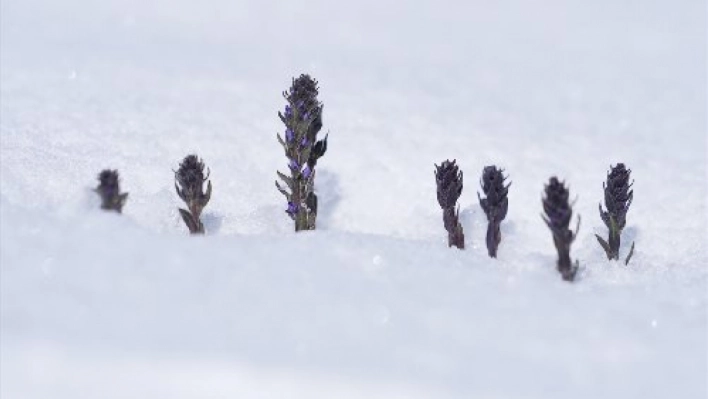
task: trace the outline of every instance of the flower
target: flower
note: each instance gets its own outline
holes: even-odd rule
[[[634,182],[629,183],[631,170],[627,169],[623,163],[618,163],[615,167],[611,166],[610,170],[607,174],[607,180],[603,183],[606,211],[603,210],[602,204],[597,204],[601,218],[609,230],[609,236],[606,242],[603,238],[596,234],[597,241],[605,251],[608,259],[618,260],[621,241],[621,233],[626,224],[626,216],[633,199],[633,190],[630,190]],[[633,254],[634,242],[625,261],[627,265]]]
[[[286,214],[287,213],[292,217],[297,214],[299,208],[298,205],[292,202],[288,201],[288,206],[286,210]]]
[[[623,229],[626,223],[626,215],[633,199],[633,190],[630,190],[633,184],[629,182],[631,170],[627,169],[623,163],[618,163],[615,167],[611,166],[611,170],[607,175],[607,181],[603,184],[606,212],[602,210],[601,203],[599,206],[600,214],[603,221],[608,228],[611,228],[611,217],[615,222],[620,231]]]
[[[321,117],[322,111],[322,104],[318,101],[317,97],[319,93],[318,82],[306,74],[302,74],[296,79],[294,79],[288,93],[284,93],[286,98],[290,104],[294,105],[301,121],[305,122],[307,126],[307,136],[310,142],[314,142],[317,134],[322,127],[322,121]]]
[[[463,229],[459,221],[459,211],[455,209],[456,204],[461,194],[463,186],[463,174],[456,164],[456,160],[451,161],[446,160],[439,166],[435,164],[435,174],[437,190],[437,199],[440,206],[443,210],[443,218],[444,226],[448,234],[448,245],[463,249],[464,247],[464,236]]]
[[[286,127],[285,141],[278,134],[278,139],[283,148],[288,159],[289,175],[277,172],[285,187],[276,181],[276,187],[286,198],[288,202],[287,213],[295,220],[295,231],[314,229],[317,213],[317,199],[314,193],[314,185],[315,167],[318,159],[325,153],[327,145],[327,135],[324,140],[317,141],[317,133],[322,129],[322,112],[323,106],[317,98],[319,91],[318,82],[305,73],[292,80],[292,85],[283,95],[287,102],[284,114],[279,113],[279,117]]]
[[[571,264],[570,253],[570,247],[576,236],[579,228],[580,218],[578,218],[578,223],[575,233],[568,229],[570,220],[572,216],[572,208],[568,201],[569,197],[569,192],[563,183],[559,181],[556,177],[552,177],[549,182],[545,187],[545,198],[543,198],[543,206],[545,214],[542,218],[552,232],[554,244],[558,253],[557,268],[565,281],[573,281],[578,269],[578,262]]]
[[[204,176],[204,163],[195,155],[187,155],[181,163],[178,170],[175,175],[176,181],[180,186],[178,193],[185,202],[190,201],[197,201],[202,200],[205,195],[203,192],[203,183],[209,178]]]
[[[553,231],[563,231],[567,229],[572,215],[572,210],[568,201],[569,195],[569,191],[565,188],[564,183],[560,182],[556,177],[552,177],[545,189],[546,198],[543,199],[543,207],[546,214],[546,222],[549,228]]]
[[[503,171],[495,166],[488,166],[483,169],[482,177],[480,183],[486,198],[482,199],[478,191],[478,197],[480,204],[488,219],[488,225],[486,241],[488,252],[491,257],[496,257],[497,249],[501,239],[501,234],[500,223],[506,216],[508,208],[508,189],[511,183],[504,185],[506,179],[503,175]]]
[[[121,213],[128,196],[128,193],[120,194],[119,176],[117,170],[111,170],[107,169],[100,172],[98,176],[99,184],[97,188],[94,191],[98,193],[102,200],[101,208],[105,210],[112,210]]]
[[[437,188],[437,198],[440,206],[444,209],[454,207],[461,194],[463,186],[463,173],[459,170],[455,160],[452,161],[446,160],[440,166],[435,165],[436,170],[435,173]]]
[[[192,234],[204,233],[204,227],[200,219],[200,216],[204,208],[210,200],[212,188],[211,181],[208,182],[206,192],[203,191],[203,183],[208,180],[210,172],[208,169],[206,177],[204,174],[204,163],[195,155],[189,155],[184,158],[175,174],[175,188],[178,195],[187,205],[188,210],[183,209],[179,209],[182,218]]]

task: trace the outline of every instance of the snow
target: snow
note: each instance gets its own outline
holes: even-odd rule
[[[705,398],[708,394],[708,192],[706,124],[706,6],[704,2],[518,1],[357,2],[169,1],[6,0],[0,11],[0,395],[4,398],[362,398]],[[280,94],[301,71],[319,79],[329,151],[318,163],[316,187],[321,207],[317,231],[295,234],[273,182],[287,164],[274,135],[284,129],[275,113],[285,106]],[[568,285],[554,269],[555,253],[549,232],[539,217],[541,192],[551,174],[567,180],[583,225],[570,254],[582,264],[579,281]],[[636,181],[621,257],[636,240],[636,252],[629,267],[607,261],[593,234],[607,235],[597,212],[607,168],[618,161],[628,164]],[[189,237],[179,217],[172,170],[187,153],[197,152],[211,169],[214,192],[204,216],[206,237]],[[511,175],[510,206],[497,261],[485,256],[485,218],[475,198],[482,167],[495,162]],[[455,157],[466,176],[460,204],[467,250],[447,249],[441,211],[436,203],[433,164]],[[122,216],[101,212],[93,192],[98,171],[116,167],[130,196]]]

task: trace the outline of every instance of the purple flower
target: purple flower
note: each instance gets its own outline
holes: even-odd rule
[[[608,228],[612,228],[611,218],[614,219],[617,228],[621,231],[624,227],[626,223],[626,215],[633,199],[633,190],[631,190],[633,183],[629,183],[631,170],[626,168],[623,163],[620,163],[610,169],[607,175],[607,182],[603,184],[605,199],[605,203],[607,211],[603,211],[601,205],[599,206],[601,218]]]
[[[487,166],[483,169],[482,178],[480,183],[485,194],[486,198],[482,199],[478,191],[479,204],[487,216],[488,224],[486,241],[489,257],[496,257],[498,247],[501,240],[501,236],[500,223],[506,216],[508,208],[508,189],[511,183],[504,185],[505,178],[502,170],[493,165]]]
[[[322,104],[317,100],[318,90],[317,81],[308,75],[304,74],[292,81],[292,86],[283,95],[287,102],[284,114],[280,114],[280,119],[286,127],[285,136],[281,141],[285,151],[290,172],[289,176],[279,173],[280,178],[285,182],[287,189],[276,182],[276,186],[289,202],[286,211],[295,222],[295,231],[308,230],[313,230],[315,226],[317,210],[317,198],[313,191],[315,172],[315,164],[318,158],[324,154],[326,147],[326,140],[317,141],[317,133],[322,129]]]
[[[187,155],[180,164],[179,168],[175,173],[175,188],[178,195],[186,204],[188,209],[178,208],[183,220],[192,234],[204,233],[204,227],[200,219],[202,211],[209,201],[211,196],[212,188],[211,181],[208,181],[209,177],[209,169],[204,173],[205,166],[202,160],[196,155]],[[203,183],[207,181],[207,187],[205,192],[203,189]]]
[[[117,170],[110,170],[106,169],[99,174],[98,179],[100,184],[95,190],[100,196],[102,201],[101,208],[105,210],[112,210],[121,213],[128,196],[127,193],[120,194],[119,177]]]
[[[436,169],[435,173],[437,188],[437,199],[442,209],[450,208],[454,208],[457,201],[461,194],[463,186],[463,175],[456,164],[456,160],[451,161],[446,160],[439,166],[435,165]]]
[[[306,166],[302,173],[302,174],[305,179],[309,178],[311,174],[311,169],[308,167],[310,166]]]
[[[633,182],[630,183],[630,178],[631,170],[626,168],[623,163],[620,163],[610,169],[607,175],[607,181],[603,185],[605,200],[605,205],[608,211],[603,211],[601,203],[598,205],[601,218],[609,230],[609,236],[607,242],[597,234],[596,238],[605,251],[608,259],[618,260],[621,241],[621,233],[625,226],[626,222],[626,216],[633,199],[633,190],[631,190]],[[627,265],[633,253],[634,245],[633,243],[628,256],[624,261]]]
[[[288,209],[287,207],[286,213],[290,214],[291,215],[295,215],[298,211],[299,208],[297,204],[294,203],[289,201],[288,204]]]
[[[463,189],[463,175],[454,161],[445,160],[440,166],[435,165],[435,174],[437,189],[437,197],[439,204],[443,210],[443,218],[444,226],[448,233],[448,245],[456,247],[460,249],[464,249],[464,236],[463,229],[459,221],[459,214],[455,207]]]
[[[573,281],[578,268],[578,262],[572,263],[570,256],[570,248],[577,235],[580,221],[579,217],[575,233],[569,229],[569,225],[572,214],[572,208],[569,202],[570,194],[564,183],[560,181],[554,176],[545,187],[545,198],[542,199],[543,207],[545,214],[541,214],[542,218],[552,232],[553,241],[558,253],[557,268],[565,281]]]

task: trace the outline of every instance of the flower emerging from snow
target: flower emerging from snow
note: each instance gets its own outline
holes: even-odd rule
[[[112,210],[121,213],[123,207],[127,201],[128,193],[120,193],[119,178],[118,172],[115,170],[111,170],[105,169],[98,175],[99,185],[95,190],[100,196],[102,201],[101,208],[105,210]]]
[[[603,211],[601,203],[598,205],[601,218],[609,230],[609,237],[607,242],[596,234],[597,240],[606,252],[608,259],[619,259],[620,235],[626,224],[626,216],[633,199],[633,190],[630,190],[633,184],[629,182],[630,178],[631,170],[627,169],[622,162],[611,168],[607,176],[607,180],[603,184],[605,203],[607,211]],[[633,253],[634,247],[633,243],[629,254],[624,263],[628,263]]]
[[[569,229],[569,225],[572,214],[571,204],[569,202],[569,192],[563,183],[559,181],[556,177],[552,177],[549,182],[545,187],[545,197],[542,201],[545,215],[542,214],[542,217],[552,233],[555,247],[558,253],[558,257],[557,267],[564,280],[568,281],[572,281],[575,277],[578,267],[578,263],[572,264],[570,257],[570,247],[576,236],[579,228],[580,218],[578,218],[578,224],[574,233]]]
[[[317,135],[322,127],[322,114],[323,106],[317,98],[319,91],[317,82],[308,75],[304,74],[292,81],[291,87],[283,95],[287,102],[284,113],[279,113],[279,117],[285,126],[285,141],[278,135],[278,140],[284,149],[288,160],[289,176],[279,172],[278,175],[285,184],[285,188],[276,181],[276,187],[286,198],[288,202],[286,213],[295,221],[295,231],[315,229],[317,212],[317,198],[314,192],[315,167],[319,158],[323,156],[327,149],[327,136],[322,140],[317,141]]]
[[[451,161],[446,160],[439,166],[435,163],[435,174],[437,190],[437,199],[441,208],[443,209],[443,218],[444,226],[448,233],[448,244],[451,248],[454,244],[457,248],[464,249],[464,236],[463,229],[459,221],[459,206],[456,210],[456,204],[461,194],[463,186],[463,174],[456,164],[456,160]]]
[[[503,170],[499,169],[495,166],[488,166],[484,168],[480,184],[486,197],[482,199],[478,191],[478,197],[480,204],[488,219],[488,226],[486,240],[489,257],[496,257],[498,246],[501,240],[501,235],[500,224],[506,216],[508,208],[508,189],[511,183],[504,185],[506,179],[503,175]]]
[[[212,189],[211,181],[208,182],[206,192],[203,191],[203,183],[209,179],[209,170],[204,176],[204,163],[195,155],[188,155],[181,163],[178,169],[175,173],[175,188],[178,195],[187,205],[188,210],[183,209],[179,209],[182,218],[192,234],[204,233],[204,227],[200,219],[200,216],[204,208],[210,200]]]

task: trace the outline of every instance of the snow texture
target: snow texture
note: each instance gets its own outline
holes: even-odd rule
[[[308,2],[147,0],[5,0],[1,3],[0,46],[0,397],[39,398],[705,398],[708,394],[708,305],[706,89],[706,5],[704,1],[411,1]],[[296,234],[273,182],[287,161],[274,135],[283,129],[276,113],[286,105],[280,93],[302,72],[319,79],[325,133],[330,132],[328,153],[318,163],[316,190],[320,203],[317,231]],[[570,255],[582,264],[577,282],[570,284],[560,279],[550,232],[540,218],[542,187],[553,174],[567,182],[583,225]],[[597,209],[608,168],[620,161],[631,167],[635,193],[623,234],[621,257],[636,240],[636,251],[629,266],[608,261],[593,234],[607,235]],[[184,156],[195,151],[212,171],[213,196],[203,215],[207,236],[190,238],[178,214],[172,174]],[[484,165],[502,166],[513,182],[497,260],[487,258],[485,243],[486,218],[475,196]],[[467,242],[466,251],[449,249],[436,196],[433,164],[455,157],[465,176],[460,215]],[[118,169],[129,198],[121,216],[100,211],[95,177],[104,168]]]

